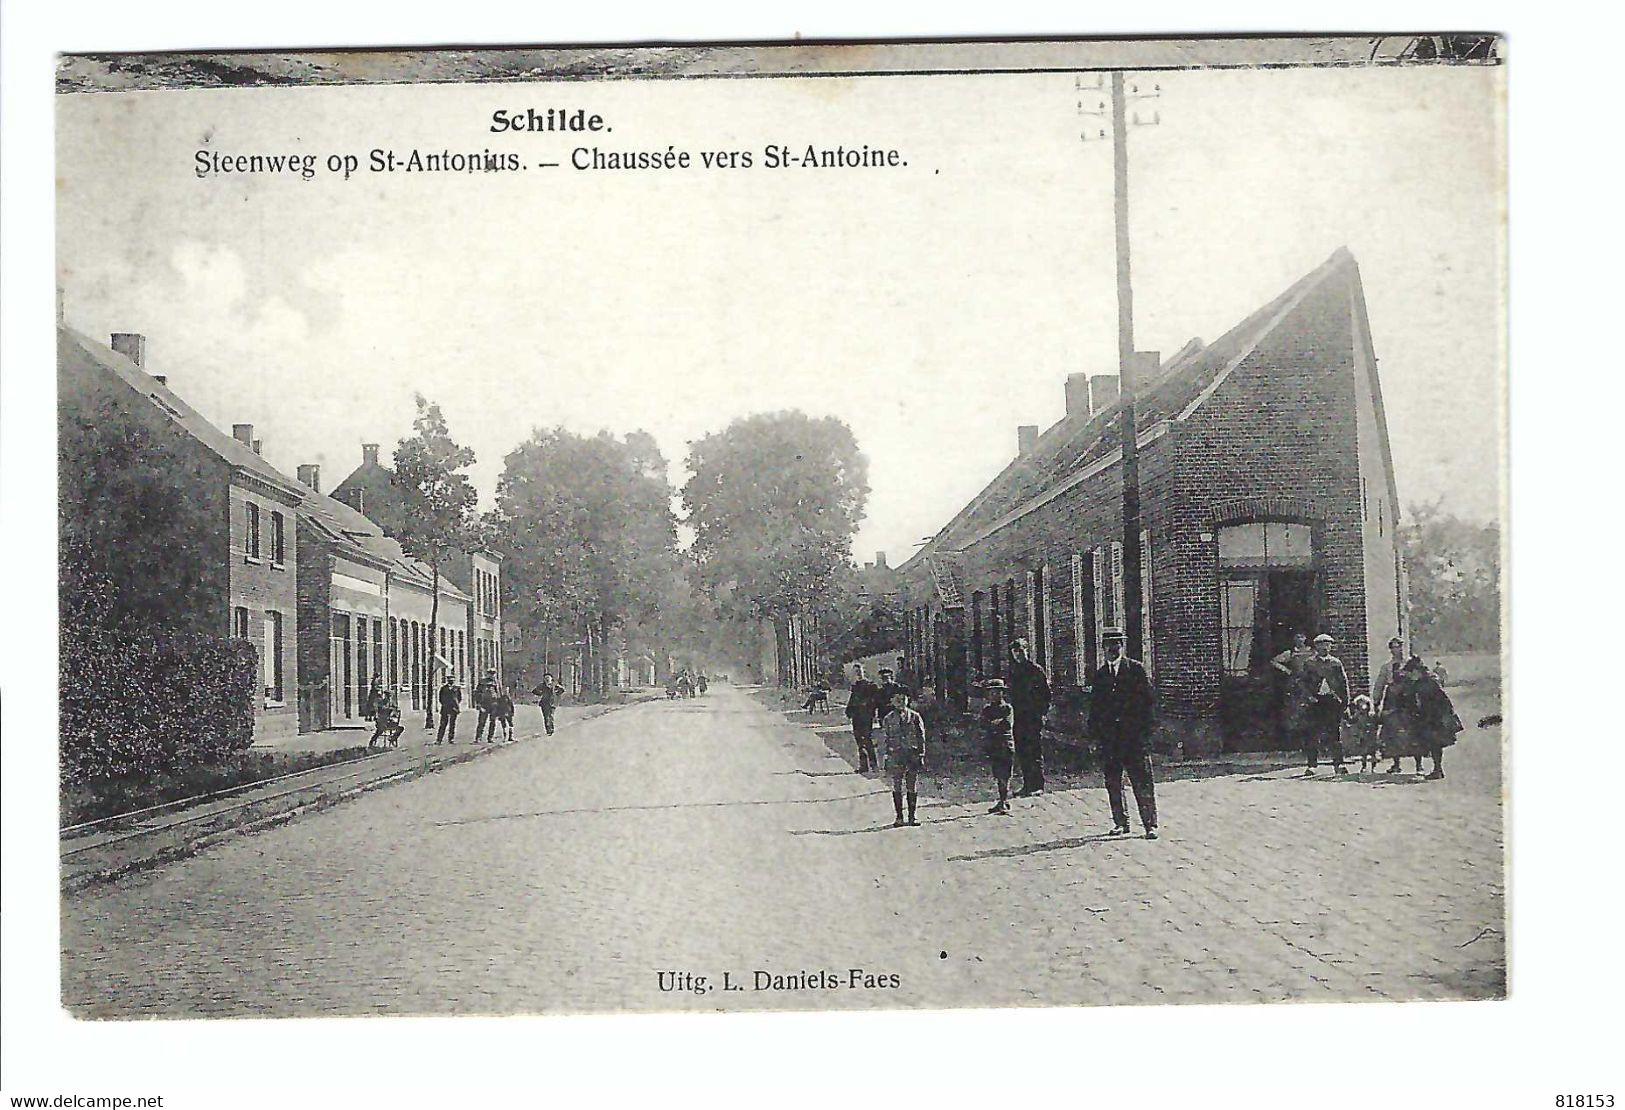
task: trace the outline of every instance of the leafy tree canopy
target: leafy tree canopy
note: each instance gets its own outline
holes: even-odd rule
[[[396,486],[402,497],[401,545],[408,553],[428,563],[438,571],[448,553],[475,546],[474,513],[478,496],[464,470],[475,462],[474,451],[453,441],[440,406],[417,394],[417,412],[411,436],[400,440],[394,457]]]
[[[1399,537],[1409,583],[1412,641],[1424,650],[1499,651],[1501,615],[1501,539],[1498,524],[1469,522],[1445,511],[1439,501],[1411,507],[1408,522],[1401,527]]]
[[[867,464],[849,427],[834,417],[815,418],[793,411],[748,416],[691,444],[688,463],[692,476],[683,488],[683,503],[695,535],[692,551],[703,586],[739,614],[777,617],[811,610],[830,590],[842,568],[849,566],[851,541],[863,516],[868,493]]]

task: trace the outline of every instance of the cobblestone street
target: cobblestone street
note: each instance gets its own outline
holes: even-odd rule
[[[921,828],[892,829],[889,786],[856,774],[805,726],[790,723],[740,690],[721,685],[703,699],[639,704],[414,781],[63,901],[63,999],[77,1016],[281,1015],[997,1005],[1497,997],[1505,991],[1501,801],[1467,775],[1440,783],[1246,773],[1159,783],[1164,839],[1112,841],[1103,791],[1073,788],[1018,802],[1014,818],[985,816],[986,804],[921,799]],[[1488,736],[1463,736],[1479,758],[1496,756]]]

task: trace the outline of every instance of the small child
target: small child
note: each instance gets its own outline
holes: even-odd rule
[[[906,690],[898,689],[892,693],[891,704],[895,711],[883,718],[882,727],[885,747],[884,764],[893,781],[893,799],[896,816],[894,827],[905,826],[904,809],[905,786],[907,805],[907,825],[916,826],[917,774],[925,768],[925,731],[922,717],[910,707],[910,698]]]
[[[1348,716],[1344,723],[1345,735],[1344,750],[1359,755],[1361,772],[1375,772],[1379,761],[1378,722],[1373,711],[1370,697],[1362,694],[1352,700]]]
[[[1013,721],[1013,707],[1005,698],[1006,683],[995,678],[983,684],[988,698],[980,713],[981,724],[993,773],[999,789],[998,803],[988,812],[1000,815],[1009,815],[1009,784],[1014,762]]]

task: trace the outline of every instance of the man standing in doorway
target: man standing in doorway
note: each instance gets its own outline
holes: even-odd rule
[[[1126,633],[1120,628],[1106,628],[1101,635],[1108,660],[1095,672],[1090,690],[1090,732],[1095,740],[1112,812],[1114,837],[1130,833],[1123,793],[1122,776],[1128,775],[1147,839],[1157,839],[1157,815],[1148,745],[1154,717],[1154,697],[1148,674],[1141,663],[1126,656]]]
[[[1041,793],[1045,785],[1042,723],[1050,704],[1051,692],[1046,671],[1029,658],[1028,643],[1023,639],[1016,639],[1011,645],[1010,652],[1013,660],[1009,679],[1010,699],[1014,713],[1014,736],[1015,754],[1022,772],[1022,787],[1017,793],[1017,797],[1028,797]]]
[[[850,721],[859,757],[859,773],[867,772],[872,768],[878,770],[878,761],[873,735],[877,707],[878,687],[866,677],[862,663],[854,666],[854,675],[850,688],[845,712]]]

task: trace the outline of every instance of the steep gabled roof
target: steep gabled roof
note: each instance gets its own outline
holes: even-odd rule
[[[217,428],[182,399],[128,358],[68,327],[58,325],[58,364],[95,368],[111,374],[137,393],[145,397],[173,423],[195,440],[234,468],[299,499],[309,490],[279,471],[249,447]]]
[[[1048,499],[1117,457],[1120,447],[1121,401],[1097,413],[1068,415],[1046,430],[1029,452],[1014,459],[906,565],[964,549],[1001,523]],[[1212,394],[1236,366],[1273,332],[1310,292],[1337,275],[1345,275],[1358,284],[1357,264],[1346,248],[1339,248],[1329,259],[1209,345],[1192,339],[1137,387],[1136,425],[1142,443],[1158,434],[1159,427],[1188,416]]]

